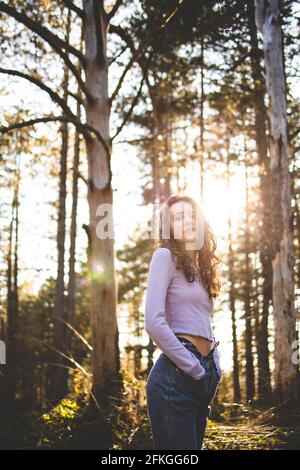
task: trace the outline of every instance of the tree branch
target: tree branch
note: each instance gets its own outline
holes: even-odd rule
[[[165,15],[162,23],[158,23],[158,26],[153,27],[145,36],[141,42],[137,49],[135,49],[133,42],[130,36],[126,33],[124,29],[119,26],[109,23],[108,27],[108,31],[119,35],[128,45],[132,51],[132,57],[123,72],[117,86],[110,99],[111,104],[113,100],[114,100],[120,89],[127,73],[135,61],[138,62],[145,50],[148,46],[152,40],[158,33],[159,31],[164,29],[167,25],[175,16],[179,8],[183,4],[184,0],[177,0],[177,5],[170,13]]]
[[[109,67],[118,60],[119,57],[126,51],[128,47],[126,43],[121,49],[119,53],[115,55],[114,56],[108,63],[108,67]]]
[[[63,0],[63,2],[67,8],[68,8],[73,11],[83,20],[85,19],[85,12],[81,8],[74,5],[72,1],[68,0]]]
[[[21,77],[21,78],[25,79],[34,84],[40,88],[44,91],[48,93],[52,100],[58,104],[66,114],[74,118],[76,118],[76,117],[72,112],[65,101],[54,91],[49,87],[36,78],[30,75],[15,70],[9,69],[0,68],[0,73]]]
[[[126,66],[123,72],[115,89],[110,98],[110,103],[112,103],[116,97],[120,89],[128,71],[129,71],[135,61],[138,61],[145,49],[146,41],[141,43],[137,50],[135,50],[132,40],[128,38],[128,36],[125,32],[121,27],[110,24],[109,27],[109,31],[117,34],[127,43],[130,48],[132,52],[132,56],[130,60]]]
[[[8,126],[4,126],[0,127],[0,131],[3,135],[13,130],[22,128],[34,125],[39,123],[54,122],[60,121],[61,122],[69,122],[75,125],[75,126],[84,136],[88,140],[91,138],[90,133],[94,134],[104,147],[106,151],[107,155],[110,155],[110,150],[100,133],[95,129],[87,124],[84,124],[77,120],[67,116],[44,116],[46,117],[32,119],[30,120],[12,124]]]
[[[153,48],[150,54],[149,52],[149,57],[146,65],[143,70],[143,74],[142,78],[138,92],[134,98],[132,102],[131,106],[129,110],[126,114],[124,119],[122,123],[118,128],[111,140],[113,141],[116,136],[120,133],[125,125],[128,121],[133,111],[133,110],[137,103],[139,97],[140,97],[143,85],[144,82],[150,66],[151,59],[153,55]]]
[[[92,98],[89,93],[82,79],[80,74],[66,53],[61,49],[65,49],[69,52],[77,56],[83,65],[85,64],[85,56],[79,51],[71,46],[66,42],[59,38],[51,32],[46,28],[28,17],[23,13],[18,12],[13,8],[1,1],[0,4],[0,11],[4,12],[26,26],[32,31],[37,34],[49,44],[60,56],[68,67],[72,72],[76,78],[81,89],[85,94],[88,99]]]
[[[111,25],[114,33],[118,34],[125,43],[129,47],[131,51],[133,56],[135,55],[135,51],[134,44],[132,40],[130,35],[122,28],[118,26],[112,25]],[[137,60],[138,63],[145,77],[145,80],[150,93],[151,93],[151,86],[149,82],[148,76],[145,72],[145,64],[144,64],[142,56],[140,56]],[[127,72],[127,70],[125,70],[121,77],[117,86],[111,97],[111,102],[114,100],[121,86],[124,79],[125,75]],[[147,65],[146,69],[146,73],[147,72],[149,67]],[[131,67],[131,62],[127,65]]]
[[[85,104],[82,98],[77,94],[74,93],[70,91],[68,92],[70,96],[74,98],[80,105],[84,105]]]
[[[20,22],[36,33],[45,40],[51,45],[63,49],[76,56],[84,66],[86,61],[84,55],[66,41],[60,38],[55,34],[50,31],[49,29],[44,26],[33,20],[22,12],[19,12],[13,8],[1,1],[0,4],[0,9],[11,16],[13,16],[16,20]]]
[[[297,128],[292,132],[290,134],[290,140],[293,140],[300,132],[300,127],[298,128]]]
[[[76,169],[72,166],[70,169],[75,172],[82,181],[88,186],[88,181],[86,179],[81,173],[78,169]]]
[[[116,1],[109,13],[108,12],[107,17],[108,23],[116,13],[119,8],[123,2],[123,0],[116,0]]]

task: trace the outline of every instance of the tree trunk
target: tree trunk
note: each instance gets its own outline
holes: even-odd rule
[[[65,288],[64,277],[65,250],[66,212],[66,186],[67,166],[68,144],[69,139],[67,122],[63,122],[61,128],[62,142],[60,160],[59,189],[58,224],[57,229],[57,246],[58,254],[57,275],[53,325],[54,323],[54,334],[53,343],[55,350],[53,353],[53,365],[51,365],[52,373],[51,372],[52,381],[50,399],[56,402],[68,394],[68,369],[65,369],[66,361],[59,352],[66,354],[65,341],[65,324],[61,321],[65,319],[66,314],[65,309],[65,299],[64,292]],[[67,104],[68,98],[69,75],[66,65],[64,69],[63,88],[63,98]],[[66,40],[69,41],[70,27],[70,9],[68,12],[68,19],[66,29]]]
[[[263,210],[262,217],[262,222],[260,234],[260,259],[262,266],[263,290],[263,301],[261,317],[258,320],[257,356],[258,366],[258,397],[265,402],[270,400],[272,394],[268,344],[268,325],[269,307],[272,297],[272,271],[271,250],[270,197],[270,184],[269,165],[266,122],[267,118],[264,100],[265,92],[265,88],[260,61],[260,57],[261,53],[258,45],[257,32],[255,21],[254,0],[248,0],[248,6],[249,26],[251,50],[251,63],[254,88],[255,137],[257,154],[259,166],[259,177],[261,200]]]
[[[76,246],[77,224],[78,187],[80,154],[80,133],[76,128],[75,133],[75,137],[74,152],[72,174],[72,201],[71,216],[70,239],[69,267],[68,288],[68,292],[66,312],[66,321],[72,325],[73,321],[75,310],[76,284],[75,261],[76,263]],[[71,342],[70,329],[66,328],[65,340],[67,348],[70,350]],[[77,101],[76,115],[79,122],[81,118],[80,107],[79,101]],[[80,50],[82,53],[83,34],[81,34],[80,46]],[[80,89],[78,86],[78,96],[80,96]]]
[[[83,0],[83,6],[85,14],[84,31],[85,54],[86,58],[85,66],[86,86],[91,97],[85,104],[87,123],[95,128],[101,136],[102,140],[92,134],[86,141],[88,161],[88,187],[89,225],[86,229],[89,241],[88,254],[88,260],[90,280],[92,345],[93,394],[96,398],[101,396],[102,390],[118,372],[118,335],[116,313],[116,294],[114,256],[114,238],[112,221],[113,194],[111,184],[110,157],[111,145],[109,133],[110,102],[108,95],[108,66],[106,54],[107,28],[106,18],[102,1],[94,2],[90,0]],[[104,221],[99,219],[99,215],[105,217]]]
[[[5,369],[3,393],[1,397],[1,407],[6,410],[13,409],[15,404],[18,380],[17,370],[18,356],[17,341],[16,337],[18,330],[19,305],[18,292],[18,227],[19,223],[18,216],[19,199],[20,177],[20,159],[18,145],[16,151],[16,176],[9,231],[9,245],[7,259],[7,310],[6,345],[6,349],[7,355]],[[20,139],[20,149],[22,145],[22,140],[18,134],[16,140]]]
[[[236,322],[235,299],[235,290],[234,283],[235,285],[234,266],[234,257],[232,245],[232,226],[231,215],[229,211],[228,218],[228,225],[229,229],[228,242],[229,246],[228,249],[228,273],[230,286],[229,297],[229,301],[231,313],[232,331],[233,353],[233,375],[234,397],[234,402],[240,402],[241,398],[241,395],[239,379],[239,365],[238,356],[237,333]],[[229,143],[229,139],[227,139],[227,186],[229,192],[230,186],[230,163],[229,158],[230,152]]]
[[[270,168],[272,175],[272,226],[273,230],[272,239],[273,293],[273,311],[275,331],[274,357],[275,361],[275,393],[277,402],[288,401],[296,398],[297,388],[297,379],[299,375],[298,366],[292,362],[292,355],[296,334],[296,314],[294,304],[294,292],[292,266],[293,249],[291,227],[290,184],[290,176],[289,171],[290,155],[287,128],[287,120],[285,86],[282,51],[280,19],[280,14],[277,0],[268,1],[264,0],[256,0],[256,24],[263,37],[266,74],[266,86],[269,98],[270,138]]]
[[[251,297],[252,271],[250,263],[250,259],[249,220],[248,213],[249,215],[249,204],[248,185],[247,162],[246,157],[247,153],[245,148],[245,163],[244,161],[245,168],[246,196],[245,219],[245,284],[245,319],[246,327],[245,332],[246,336],[245,340],[246,344],[246,398],[247,402],[253,400],[255,391],[254,367],[252,345],[252,324],[251,319],[252,315],[251,306]]]

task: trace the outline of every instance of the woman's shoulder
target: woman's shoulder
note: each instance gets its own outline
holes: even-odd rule
[[[154,253],[159,253],[159,254],[163,253],[164,254],[169,253],[167,254],[171,255],[171,250],[169,248],[165,247],[156,247],[154,251]]]
[[[165,258],[170,258],[172,257],[172,253],[170,249],[166,247],[158,247],[154,249],[153,256],[157,256]]]
[[[157,259],[158,259],[166,263],[175,264],[174,262],[173,255],[172,251],[169,248],[165,247],[158,247],[154,250],[152,258]]]

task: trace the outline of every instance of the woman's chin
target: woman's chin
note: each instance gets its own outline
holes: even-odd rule
[[[195,241],[196,237],[196,235],[191,233],[186,235],[185,235],[183,239],[184,242],[188,242]]]

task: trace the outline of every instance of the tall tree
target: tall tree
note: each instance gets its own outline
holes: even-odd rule
[[[289,167],[290,161],[290,153],[288,135],[285,76],[282,51],[283,51],[280,13],[278,0],[255,0],[257,29],[262,33],[264,51],[266,75],[266,87],[269,99],[268,111],[270,120],[270,161],[272,200],[272,221],[273,225],[272,238],[273,294],[273,312],[275,328],[275,393],[277,402],[293,400],[297,397],[297,381],[299,377],[298,365],[293,363],[292,358],[293,346],[296,339],[296,313],[294,303],[293,264],[292,265],[293,249],[291,226],[291,203]]]
[[[235,282],[234,259],[234,253],[232,243],[232,215],[229,205],[228,210],[228,225],[229,229],[228,240],[228,274],[230,286],[229,297],[229,302],[231,314],[232,330],[232,339],[233,377],[233,387],[234,399],[237,403],[241,400],[240,377],[240,372],[238,352],[237,331],[235,297]],[[226,162],[226,182],[229,192],[230,190],[231,175],[230,162],[230,137],[228,134],[226,141],[226,151],[227,155]]]
[[[250,241],[249,228],[250,230],[249,217],[250,208],[249,205],[249,190],[247,160],[247,154],[246,143],[244,143],[245,151],[244,153],[245,157],[244,165],[245,181],[245,192],[246,194],[245,209],[245,272],[246,272],[244,300],[245,300],[245,321],[246,327],[245,331],[246,355],[246,397],[247,401],[253,400],[255,392],[254,364],[253,361],[253,350],[252,337],[253,339],[252,323],[251,319],[253,310],[251,304],[252,270],[250,256]]]
[[[13,195],[13,199],[11,209],[11,217],[9,229],[9,234],[7,260],[7,326],[6,331],[7,363],[4,387],[4,393],[2,399],[2,406],[7,409],[12,409],[16,398],[18,380],[17,379],[18,347],[17,337],[18,329],[19,305],[18,282],[18,265],[19,235],[19,202],[20,180],[20,152],[22,140],[19,135],[15,135],[15,177]]]
[[[269,400],[271,396],[271,380],[268,345],[268,324],[269,308],[272,296],[272,264],[271,259],[270,194],[269,162],[267,138],[267,126],[266,128],[267,115],[265,105],[265,85],[263,77],[261,62],[261,51],[258,44],[257,31],[255,20],[255,15],[254,0],[249,0],[247,4],[248,18],[248,24],[250,35],[251,61],[251,69],[254,89],[253,94],[253,101],[255,117],[255,137],[259,170],[260,194],[263,208],[262,215],[262,223],[260,233],[260,257],[262,266],[263,290],[263,299],[262,312],[258,320],[257,329],[259,336],[257,337],[258,373],[258,391],[259,397],[263,400]]]
[[[60,399],[67,395],[68,391],[68,370],[64,365],[64,359],[61,353],[66,354],[65,341],[65,326],[63,322],[66,316],[65,307],[65,268],[65,243],[66,221],[66,202],[67,192],[66,188],[67,170],[68,148],[69,140],[68,123],[65,121],[61,123],[61,143],[60,160],[58,210],[57,233],[57,249],[58,253],[57,274],[57,279],[54,312],[54,345],[53,362],[55,363],[52,367],[51,399],[55,401]],[[65,65],[62,88],[63,92],[63,99],[66,104],[68,103],[69,87],[69,71]],[[66,28],[65,40],[69,43],[70,33],[71,17],[70,10],[68,10]]]

